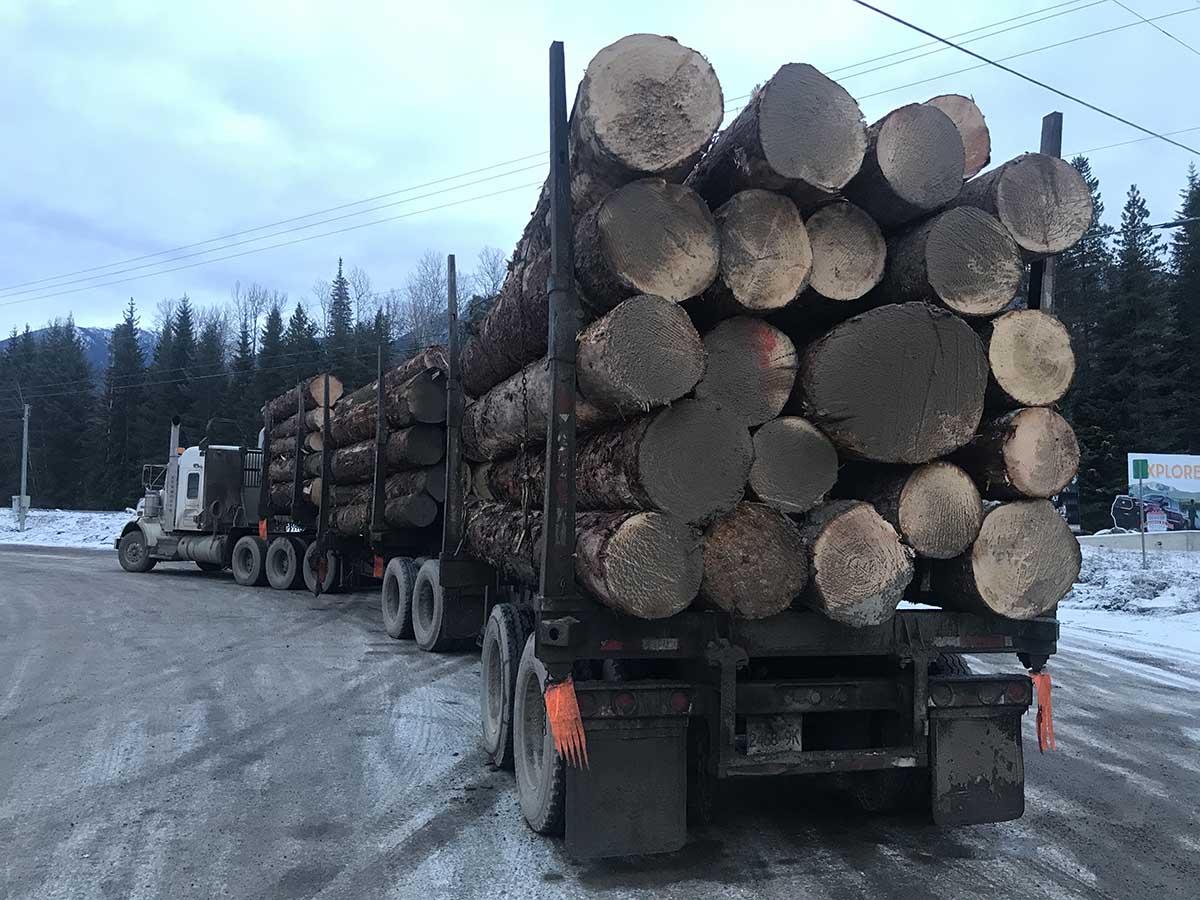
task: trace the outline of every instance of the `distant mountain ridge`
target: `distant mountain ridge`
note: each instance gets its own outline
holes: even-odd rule
[[[80,337],[84,350],[85,357],[92,369],[94,375],[98,380],[103,378],[108,366],[109,358],[109,343],[112,329],[97,327],[82,327],[76,326],[76,330]],[[154,332],[138,329],[138,339],[148,364],[151,360],[157,341],[157,336]],[[32,330],[33,337],[39,340],[43,338],[48,328]],[[0,353],[3,353],[12,339],[6,338],[0,341]]]

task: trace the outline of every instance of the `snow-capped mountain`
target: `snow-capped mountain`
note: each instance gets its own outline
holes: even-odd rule
[[[102,378],[108,366],[111,329],[99,327],[77,327],[87,360],[97,378]],[[147,362],[151,359],[157,338],[154,333],[139,329],[138,338]],[[0,354],[4,351],[11,339],[7,338],[0,340]],[[34,337],[40,340],[47,328],[33,330]]]

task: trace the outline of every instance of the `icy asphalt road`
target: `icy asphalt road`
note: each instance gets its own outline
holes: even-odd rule
[[[575,864],[556,842],[533,835],[522,825],[511,774],[489,771],[476,748],[478,660],[474,655],[429,656],[382,633],[375,594],[313,599],[303,592],[239,589],[228,576],[204,576],[189,565],[163,566],[141,576],[122,573],[112,552],[0,547],[0,898],[251,898],[498,897],[823,898],[1192,898],[1200,893],[1200,667],[1195,659],[1143,644],[1123,649],[1095,632],[1066,634],[1054,664],[1058,753],[1039,756],[1026,716],[1027,812],[1021,821],[945,832],[921,823],[839,812],[840,804],[803,781],[752,784],[719,825],[693,836],[687,849],[666,857]]]

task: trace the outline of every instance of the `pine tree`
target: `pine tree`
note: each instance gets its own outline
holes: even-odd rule
[[[164,404],[182,419],[188,443],[195,443],[203,434],[204,423],[192,415],[193,395],[191,386],[192,368],[196,352],[195,322],[189,298],[185,294],[179,302],[173,324],[169,360],[166,367],[168,373],[162,386]]]
[[[294,383],[317,373],[321,360],[321,349],[318,326],[309,317],[303,304],[298,301],[283,336],[283,347],[290,363],[289,382]]]
[[[193,418],[205,429],[208,421],[214,418],[228,418],[226,404],[228,390],[224,344],[221,322],[213,318],[202,327],[196,346],[195,357],[191,370],[193,379],[191,383]]]
[[[91,431],[94,408],[91,369],[72,318],[51,322],[41,341],[34,375],[39,387],[30,402],[39,427],[31,432],[31,470],[37,473],[39,504],[76,509],[95,502],[94,489],[88,466],[90,460],[88,436]]]
[[[357,386],[353,378],[356,353],[355,343],[355,320],[348,281],[343,274],[343,260],[339,258],[338,273],[331,286],[325,345],[327,369],[347,381],[349,386]]]
[[[268,400],[286,391],[291,385],[284,348],[283,337],[284,328],[279,304],[274,302],[268,311],[260,339],[254,388],[255,408],[260,408]]]
[[[1179,450],[1192,454],[1200,454],[1200,220],[1181,225],[1176,231],[1171,242],[1171,267],[1174,278],[1171,293],[1171,306],[1180,344],[1177,373],[1173,388],[1178,398],[1181,411]],[[1186,188],[1181,192],[1182,203],[1179,213],[1180,218],[1200,218],[1200,178],[1194,165],[1189,165]]]
[[[146,367],[145,357],[138,340],[138,321],[135,304],[131,297],[122,322],[112,330],[109,345],[109,362],[105,375],[102,404],[97,431],[101,461],[99,469],[99,501],[107,508],[121,508],[134,505],[141,491],[141,464],[148,460],[149,442],[145,440],[144,422],[141,412],[145,389]]]
[[[254,388],[256,363],[253,330],[248,318],[243,318],[240,324],[237,342],[231,363],[230,394],[230,410],[233,418],[238,422],[244,441],[251,446],[257,446],[257,436],[261,426],[254,400]]]

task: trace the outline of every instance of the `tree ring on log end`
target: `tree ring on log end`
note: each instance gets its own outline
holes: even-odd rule
[[[1075,372],[1075,358],[1067,330],[1057,318],[1037,310],[1014,310],[992,320],[988,353],[992,376],[1003,393],[1022,406],[1042,406],[1054,403],[1063,397],[1071,383]]]
[[[661,618],[673,615],[687,608],[698,593],[703,573],[703,550],[697,534],[691,527],[675,517],[655,512],[641,512],[630,516],[619,527],[609,541],[603,558],[604,578],[610,597],[618,603],[621,611],[642,618]]]
[[[983,505],[979,492],[970,476],[956,465],[941,460],[918,467],[910,476],[901,491],[898,504],[900,530],[906,543],[924,557],[940,559],[952,558],[964,552],[978,536],[983,516]]]
[[[960,314],[982,316],[992,315],[1004,309],[1019,290],[1022,272],[1020,254],[1010,235],[996,218],[974,207],[957,207],[938,215],[927,237],[925,255],[929,283],[942,303]]]
[[[750,486],[758,500],[785,513],[793,514],[805,512],[821,500],[833,487],[838,475],[838,457],[833,444],[811,423],[797,416],[782,416],[768,422],[754,432],[754,458],[749,478]]]
[[[1012,488],[1028,497],[1049,498],[1063,489],[1078,471],[1080,453],[1076,437],[1071,427],[1061,415],[1048,408],[1036,407],[1020,410],[1013,414],[1010,423],[1010,435],[1002,446],[1005,466]]]
[[[891,618],[913,575],[912,551],[902,545],[896,532],[868,503],[854,503],[827,523],[811,548],[812,562],[811,583],[824,602],[822,609],[829,618],[852,626],[861,627],[881,624]]]
[[[881,174],[899,197],[916,208],[928,210],[936,209],[954,200],[962,189],[965,159],[962,139],[952,120],[944,112],[934,107],[911,103],[888,114],[879,125],[875,154]]]
[[[706,334],[703,341],[707,356],[706,371],[695,387],[695,397],[722,406],[748,426],[759,425],[779,415],[792,393],[798,364],[796,347],[783,331],[757,317],[741,316],[724,320]]]
[[[764,314],[792,303],[808,283],[813,266],[813,254],[806,228],[795,203],[787,196],[759,189],[750,189],[736,194],[715,213],[721,236],[720,272],[722,281],[740,308],[758,314]]]
[[[806,223],[813,259],[810,286],[816,293],[831,300],[846,301],[861,298],[878,284],[884,273],[887,253],[886,244],[878,225],[866,212],[849,202],[836,202],[823,207],[811,215]]]
[[[1014,619],[1029,619],[1044,614],[1066,595],[1079,575],[1081,560],[1079,544],[1065,520],[1047,499],[1007,503],[996,507],[986,515],[979,536],[972,549],[970,560],[973,579],[980,598],[994,612]]]
[[[991,153],[990,133],[981,110],[969,97],[957,94],[946,94],[931,98],[925,103],[937,108],[950,117],[963,139],[965,154],[964,178],[970,179],[984,169],[990,161]]]
[[[1040,153],[1030,153],[1006,165],[1000,175],[995,188],[995,201],[998,216],[1020,248],[1034,255],[1056,254],[1071,247],[1080,240],[1093,221],[1093,207],[1090,191],[1082,176],[1066,161]]]

